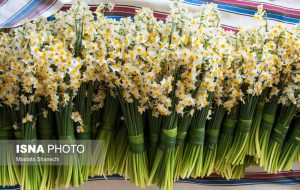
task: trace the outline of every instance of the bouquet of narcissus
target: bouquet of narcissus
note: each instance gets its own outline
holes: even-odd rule
[[[174,179],[178,179],[181,174],[181,169],[184,164],[183,159],[184,153],[184,149],[187,137],[188,131],[190,127],[193,120],[195,111],[197,107],[196,100],[197,100],[199,104],[200,99],[196,99],[201,82],[205,73],[205,58],[204,49],[200,48],[204,39],[203,37],[199,36],[205,34],[205,32],[209,32],[209,29],[203,32],[205,28],[209,28],[213,30],[218,30],[218,15],[215,6],[207,6],[209,7],[204,7],[198,12],[193,15],[189,22],[184,23],[188,25],[184,27],[185,35],[185,42],[184,44],[187,50],[189,50],[188,55],[190,58],[190,60],[186,60],[187,69],[181,77],[181,80],[178,84],[178,90],[177,94],[179,98],[181,103],[178,107],[178,127],[176,143]],[[194,29],[199,27],[199,31]],[[194,28],[191,30],[186,28]],[[186,36],[192,36],[188,38]]]
[[[250,141],[249,148],[247,154],[255,157],[256,161],[262,163],[264,159],[270,135],[275,118],[277,107],[278,99],[282,91],[283,84],[285,83],[286,77],[286,73],[283,72],[284,64],[283,58],[285,50],[283,41],[287,33],[285,26],[280,25],[268,27],[267,20],[261,20],[261,29],[266,31],[265,35],[263,36],[264,40],[263,46],[261,53],[262,58],[261,61],[265,63],[270,74],[268,75],[269,81],[268,87],[263,90],[260,96],[257,104],[254,118],[252,127],[250,133]],[[264,12],[260,13],[264,15]]]
[[[277,112],[278,116],[275,121],[275,124],[272,131],[268,147],[268,151],[266,155],[264,165],[265,169],[269,172],[275,173],[279,170],[279,166],[282,168],[279,164],[283,163],[279,163],[280,155],[283,145],[285,139],[293,118],[296,114],[299,106],[299,89],[300,85],[299,84],[300,80],[298,80],[300,76],[299,65],[299,56],[294,52],[293,54],[298,56],[289,57],[286,60],[286,64],[289,64],[289,66],[285,68],[283,72],[287,74],[287,78],[280,97],[279,100],[279,106],[282,108]],[[295,41],[295,46],[291,47],[290,46],[292,53],[295,49],[293,48],[300,49],[296,47],[299,46],[299,41]],[[297,131],[295,128],[292,135],[297,136]],[[298,29],[294,30],[294,32],[299,33]]]
[[[239,113],[239,107],[240,109],[239,100],[241,99],[242,91],[241,87],[242,83],[242,79],[241,70],[239,66],[240,56],[241,52],[239,51],[237,46],[233,46],[235,50],[232,53],[232,59],[230,69],[226,70],[224,74],[225,74],[225,83],[224,89],[226,93],[219,93],[217,97],[219,96],[219,101],[226,101],[222,105],[226,108],[227,112],[224,117],[222,121],[222,125],[220,128],[219,136],[217,140],[218,141],[216,153],[216,159],[214,164],[215,166],[214,170],[218,173],[224,177],[228,179],[232,176],[233,169],[232,165],[226,162],[226,156],[228,152],[231,147],[233,139]],[[234,44],[237,40],[234,35],[235,34],[230,33],[227,37],[230,43]]]
[[[265,57],[265,45],[266,41],[265,38],[268,34],[265,25],[259,25],[259,27],[254,29],[242,29],[237,36],[237,46],[241,48],[239,60],[240,59],[241,76],[243,80],[242,87],[242,98],[236,131],[235,132],[234,142],[227,155],[226,159],[229,164],[237,165],[244,164],[245,157],[249,148],[250,142],[250,133],[252,126],[256,124],[255,119],[255,111],[257,107],[258,101],[260,97],[264,95],[264,90],[272,85],[274,81],[271,76],[275,72],[274,69],[273,62],[269,64],[270,59],[266,59],[267,55]],[[258,15],[261,16],[262,9],[259,9]]]
[[[215,42],[218,37],[219,32],[216,28],[219,22],[219,17],[213,6],[208,8],[206,11],[208,11],[207,16],[209,17],[208,21],[212,24],[211,27],[201,27],[197,33],[197,37],[199,44],[199,53],[196,57],[199,59],[200,65],[196,66],[196,80],[195,91],[193,92],[193,96],[195,103],[195,110],[192,117],[188,133],[187,141],[185,149],[183,155],[179,177],[192,177],[198,177],[202,175],[203,167],[203,151],[205,132],[205,124],[207,119],[209,118],[210,110],[217,82],[221,79],[223,74],[221,64],[218,60],[221,59],[216,51],[219,47],[219,44]],[[226,48],[224,45],[222,48]]]
[[[107,22],[103,14],[106,8],[106,7],[101,5],[96,9],[97,18],[97,22],[92,22],[92,28],[95,34],[92,40],[92,43],[89,43],[88,54],[91,58],[95,57],[94,61],[95,65],[90,67],[93,72],[89,74],[90,77],[94,77],[94,79],[98,85],[96,94],[93,97],[94,103],[93,110],[97,110],[102,107],[103,109],[102,116],[99,120],[99,124],[100,130],[96,130],[96,139],[100,141],[97,143],[93,153],[92,164],[92,175],[111,175],[115,172],[113,172],[115,161],[115,151],[114,147],[115,145],[116,125],[118,120],[119,101],[114,93],[104,87],[113,84],[113,81],[108,80],[107,84],[105,81],[107,67],[105,57],[109,56],[109,48],[111,43],[111,39],[107,37],[111,31],[111,27],[117,23],[113,20]],[[109,4],[107,8],[112,9],[114,5]],[[94,70],[96,64],[97,72],[96,74]]]
[[[13,126],[18,129],[18,124],[13,123],[12,116],[14,112],[13,107],[14,109],[18,102],[18,97],[19,87],[15,83],[18,79],[16,75],[17,70],[12,70],[10,61],[15,58],[6,52],[14,53],[15,46],[11,43],[10,43],[13,38],[13,34],[5,34],[0,37],[0,49],[1,55],[0,62],[1,60],[0,69],[0,100],[1,104],[0,111],[0,140],[14,140],[14,130]],[[1,173],[0,186],[10,186],[17,185],[20,181],[20,167],[16,165],[14,161],[15,159],[14,147],[0,144],[0,149],[1,153],[0,163]]]
[[[285,27],[280,32],[284,35],[290,40],[286,41],[282,41],[281,49],[283,57],[280,58],[283,59],[283,65],[281,70],[283,78],[277,79],[279,82],[279,88],[280,92],[277,96],[278,101],[273,102],[273,106],[280,106],[280,108],[275,115],[279,116],[274,120],[274,125],[270,137],[266,152],[263,158],[264,159],[262,164],[268,172],[274,172],[278,171],[278,160],[280,156],[280,152],[285,138],[291,122],[297,111],[297,107],[299,106],[299,81],[300,77],[299,72],[299,50],[299,39],[292,37],[299,35],[299,30],[297,27],[293,27],[293,28],[287,32]],[[277,26],[277,30],[273,29],[272,35],[275,35],[278,29]],[[298,130],[294,130],[295,133]],[[272,152],[268,151],[272,150]]]
[[[181,82],[181,75],[185,69],[182,64],[188,55],[188,50],[184,50],[184,52],[177,52],[178,45],[182,42],[178,38],[180,33],[184,33],[181,21],[174,19],[171,15],[167,20],[164,30],[169,32],[164,34],[161,40],[162,42],[166,41],[159,51],[161,61],[160,64],[161,71],[155,81],[158,87],[165,88],[162,92],[163,96],[156,96],[154,100],[155,102],[152,108],[152,115],[157,111],[157,116],[162,121],[160,125],[161,133],[158,138],[158,144],[155,156],[152,165],[149,182],[154,182],[161,188],[168,189],[172,189],[174,169],[174,162],[175,152],[175,148],[177,133],[178,118],[177,111],[182,111],[186,105],[176,101],[178,101],[177,93],[179,89],[177,85]],[[157,94],[157,89],[154,88],[154,94]],[[188,104],[194,103],[193,102],[190,96],[190,102]],[[181,57],[180,53],[184,54],[186,56]]]
[[[72,26],[66,25],[67,20],[73,19],[76,22],[73,17],[81,12],[84,12],[85,8],[78,9],[80,4],[76,5],[69,12],[56,15],[57,21],[55,22],[50,22],[48,25],[50,32],[48,38],[41,38],[42,47],[38,47],[37,53],[44,55],[44,63],[48,67],[44,69],[48,72],[48,79],[51,83],[45,81],[45,85],[48,87],[44,93],[49,102],[49,107],[54,111],[57,129],[57,139],[71,143],[76,139],[75,134],[76,132],[80,133],[84,132],[84,123],[80,114],[80,113],[73,109],[74,106],[73,99],[76,95],[81,82],[81,69],[83,64],[80,58],[74,56],[71,48],[69,48],[76,39],[74,35]],[[56,186],[77,186],[83,183],[82,169],[79,160],[78,155],[74,154],[75,155],[67,155],[64,157],[65,165],[59,166],[57,173]],[[73,129],[75,125],[77,129]],[[63,29],[62,26],[66,26]]]
[[[261,103],[265,102],[260,125],[259,124],[258,130],[255,136],[255,141],[251,143],[256,145],[255,148],[252,148],[252,153],[256,158],[258,163],[263,166],[266,160],[266,156],[268,152],[268,146],[271,133],[273,126],[275,122],[276,114],[280,97],[283,91],[283,89],[287,81],[288,74],[285,70],[291,66],[285,63],[285,58],[289,55],[286,46],[285,39],[291,36],[287,30],[285,26],[279,24],[268,28],[268,33],[264,47],[263,53],[264,57],[264,61],[269,65],[271,73],[271,78],[272,86],[268,87],[265,91],[264,95],[267,96],[265,100],[261,99]]]
[[[241,80],[238,75],[236,67],[233,60],[234,59],[233,52],[234,48],[227,43],[228,38],[232,37],[230,33],[228,36],[223,34],[224,31],[220,31],[219,44],[219,48],[215,50],[219,55],[220,68],[222,69],[222,75],[219,76],[214,94],[214,97],[212,107],[212,112],[210,120],[207,122],[205,140],[203,156],[205,161],[203,165],[203,171],[201,177],[209,175],[215,171],[215,164],[217,156],[218,142],[220,130],[225,112],[226,110],[230,113],[235,105],[237,105],[238,101],[240,98],[241,93],[240,84],[237,82]]]
[[[173,180],[178,177],[179,172],[174,175],[175,169],[178,171],[181,165],[183,150],[183,143],[194,112],[195,105],[195,98],[199,93],[199,88],[195,85],[199,85],[198,79],[201,72],[202,57],[198,55],[202,49],[193,48],[193,46],[200,46],[200,39],[197,39],[196,32],[200,26],[202,21],[198,15],[185,15],[186,10],[176,3],[172,13],[168,18],[165,27],[162,32],[167,31],[162,38],[162,43],[166,40],[165,44],[161,46],[159,54],[163,56],[160,64],[162,69],[155,81],[159,82],[163,90],[162,95],[157,97],[157,90],[154,91],[156,99],[155,104],[151,107],[152,113],[157,113],[157,118],[162,121],[160,125],[161,131],[159,138],[157,150],[150,174],[150,182],[154,182],[160,187],[166,189],[172,189]],[[203,15],[209,11],[203,9],[201,13]]]
[[[39,58],[34,54],[33,49],[34,40],[31,40],[30,36],[30,32],[39,29],[37,23],[27,23],[16,30],[11,34],[10,43],[15,44],[9,47],[14,47],[8,56],[10,56],[10,59],[3,63],[8,69],[6,74],[11,75],[2,83],[11,86],[5,90],[6,91],[1,98],[3,102],[11,108],[8,110],[11,114],[11,122],[16,130],[19,131],[20,139],[25,140],[29,140],[32,144],[36,143],[37,138],[36,121],[37,120],[36,103],[40,100],[40,96],[38,88],[39,81],[36,77],[38,71],[36,69],[40,63]],[[42,178],[39,168],[40,164],[30,165],[26,163],[20,167],[19,182],[23,189],[38,189]],[[13,181],[12,171],[9,171]]]
[[[147,22],[151,22],[152,13],[148,9],[144,9],[137,14],[133,23],[130,19],[122,19],[120,23],[114,22],[108,30],[106,34],[114,37],[111,40],[107,45],[110,51],[108,54],[106,61],[108,65],[104,65],[106,70],[106,78],[105,80],[108,85],[110,91],[116,94],[120,104],[128,132],[129,147],[129,151],[125,158],[122,161],[126,163],[122,165],[126,168],[125,177],[129,179],[138,186],[145,187],[148,182],[148,162],[147,158],[144,134],[144,123],[142,114],[144,113],[147,108],[149,88],[150,86],[144,84],[145,78],[151,71],[151,64],[148,62],[149,58],[152,54],[151,49],[147,50],[147,39],[151,37],[149,32],[147,32],[146,28],[152,26]]]

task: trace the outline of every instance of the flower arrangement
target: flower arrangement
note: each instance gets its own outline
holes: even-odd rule
[[[123,18],[119,21],[105,18],[105,11],[113,8],[112,4],[101,4],[94,13],[82,1],[77,1],[68,12],[57,12],[51,22],[44,18],[27,23],[0,35],[0,140],[22,139],[35,141],[39,139],[78,140],[102,140],[104,144],[96,144],[93,151],[91,146],[86,155],[67,155],[68,165],[64,166],[26,165],[19,166],[12,164],[13,152],[9,147],[0,147],[6,155],[7,164],[1,166],[0,186],[20,184],[22,189],[52,189],[62,186],[78,186],[87,181],[89,176],[120,174],[141,188],[154,183],[161,189],[172,190],[175,179],[191,177],[195,178],[208,176],[215,172],[228,179],[238,179],[243,177],[246,167],[251,164],[258,164],[270,173],[291,169],[294,161],[299,160],[299,120],[297,116],[300,105],[300,55],[300,29],[296,26],[289,28],[282,24],[268,25],[267,14],[260,5],[254,18],[258,21],[257,27],[243,28],[237,33],[223,30],[220,26],[220,18],[215,5],[204,5],[195,13],[191,13],[178,1],[173,2],[170,14],[165,21],[157,20],[150,9],[144,8],[138,10],[134,18]],[[91,165],[83,164],[83,160],[87,159],[92,154]]]

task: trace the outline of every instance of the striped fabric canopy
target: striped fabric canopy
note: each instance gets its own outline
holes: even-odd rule
[[[192,11],[197,11],[202,4],[213,3],[217,5],[218,9],[220,10],[222,26],[226,29],[234,30],[236,31],[238,26],[248,26],[255,25],[254,19],[252,18],[256,11],[258,5],[263,4],[266,11],[267,11],[270,24],[271,23],[284,23],[288,25],[298,24],[300,21],[300,0],[217,0],[185,0],[185,5]],[[15,27],[22,24],[23,20],[33,20],[42,17],[48,17],[60,10],[64,11],[70,8],[73,0],[0,0],[0,28],[8,28]],[[228,181],[214,175],[208,178],[195,180],[191,179],[186,179],[179,181],[183,183],[192,183],[210,185],[239,185],[265,183],[288,184],[299,184],[300,169],[296,168],[299,170],[292,172],[285,172],[269,175],[265,173],[249,173],[241,180],[234,180]],[[171,0],[85,0],[90,5],[91,10],[95,10],[98,4],[102,2],[106,3],[111,2],[116,3],[114,9],[107,13],[107,16],[117,19],[128,16],[133,16],[136,12],[136,10],[142,7],[149,7],[155,11],[155,16],[159,19],[165,19],[170,9]],[[0,189],[19,189],[18,187],[2,188],[0,186]],[[94,177],[90,180],[104,179],[101,177]],[[124,179],[120,177],[111,177],[107,179]]]
[[[263,4],[265,9],[267,12],[270,24],[275,23],[284,23],[288,25],[298,24],[300,20],[300,0],[217,0],[185,0],[185,5],[192,11],[197,11],[202,4],[213,3],[217,5],[218,9],[220,10],[222,26],[226,29],[237,30],[238,26],[250,26],[256,24],[253,18],[252,18],[256,11],[258,5]],[[32,20],[41,17],[48,17],[60,10],[67,10],[73,2],[72,0],[0,0],[0,28],[8,28],[15,27],[21,24],[23,20]],[[127,16],[132,16],[135,14],[136,10],[142,7],[149,7],[155,11],[155,16],[160,19],[164,19],[167,15],[169,11],[169,7],[172,1],[168,0],[85,0],[90,5],[92,10],[96,8],[98,4],[102,2],[104,3],[113,2],[116,6],[112,11],[107,13],[107,16],[118,19]]]

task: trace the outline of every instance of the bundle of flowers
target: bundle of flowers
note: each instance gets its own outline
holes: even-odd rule
[[[134,18],[122,18],[119,22],[105,17],[105,11],[114,8],[112,4],[101,4],[93,13],[82,1],[77,1],[68,12],[57,12],[52,20],[41,18],[32,22],[27,21],[21,26],[0,35],[0,140],[29,140],[34,143],[38,140],[61,140],[71,142],[93,140],[99,142],[85,149],[85,154],[73,154],[64,156],[65,165],[14,165],[14,147],[0,146],[1,160],[1,174],[0,185],[6,186],[20,184],[22,189],[53,189],[63,186],[79,186],[88,180],[89,176],[119,174],[140,187],[156,184],[160,189],[173,190],[173,183],[179,178],[204,177],[216,172],[227,179],[238,179],[244,176],[246,166],[257,163],[270,173],[291,169],[294,162],[299,160],[300,131],[298,114],[300,105],[300,55],[300,30],[297,26],[289,27],[281,24],[269,25],[266,13],[261,5],[255,17],[258,22],[257,27],[241,28],[237,33],[223,30],[220,26],[220,18],[215,5],[207,5],[200,7],[198,12],[190,13],[179,0],[173,2],[170,14],[164,22],[155,18],[152,10],[145,8],[138,10]]]

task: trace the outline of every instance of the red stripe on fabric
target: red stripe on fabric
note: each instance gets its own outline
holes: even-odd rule
[[[0,0],[0,6],[4,5],[8,0]]]
[[[248,179],[252,179],[269,178],[276,178],[285,177],[296,176],[294,175],[300,176],[300,172],[281,172],[276,174],[260,173],[246,173],[245,178]]]
[[[300,176],[300,171],[297,171],[293,172],[280,172],[276,174],[271,174],[263,172],[259,173],[247,173],[246,171],[245,175],[246,176],[241,179],[269,179],[284,178],[294,176]],[[215,173],[214,173],[209,176],[205,178],[209,179],[211,178],[215,179],[219,179],[217,178],[224,179],[221,176]]]
[[[226,26],[221,26],[225,31],[229,31],[238,32],[239,30],[235,28],[233,28]]]
[[[267,10],[272,10],[281,12],[294,15],[300,15],[300,10],[294,10],[286,8],[280,7],[273,5],[266,4],[263,2],[259,3],[257,2],[253,2],[237,0],[215,0],[215,2],[232,3],[230,4],[239,5],[245,5],[249,6],[256,7],[260,5],[263,5],[264,9]]]
[[[167,14],[155,13],[154,12],[154,17],[158,18],[159,19],[166,19],[166,18],[168,15]]]
[[[70,9],[71,7],[71,5],[63,5],[63,7],[61,7],[60,11],[66,11]]]
[[[138,8],[126,7],[121,6],[117,6],[115,7],[110,11],[113,12],[122,12],[137,13],[135,12],[139,9]]]
[[[37,9],[32,13],[30,14],[28,18],[32,19],[33,18],[38,15],[39,15],[39,13],[45,10],[46,7],[47,9],[52,6],[55,1],[56,3],[56,0],[49,0],[44,3],[46,4],[44,4]]]
[[[290,10],[300,10],[296,8],[286,7],[288,6],[283,6],[281,3],[281,5],[270,3],[272,2],[262,2],[265,4],[273,6],[279,7]],[[248,0],[240,0],[242,1],[251,2],[258,3],[262,3],[260,1]]]

